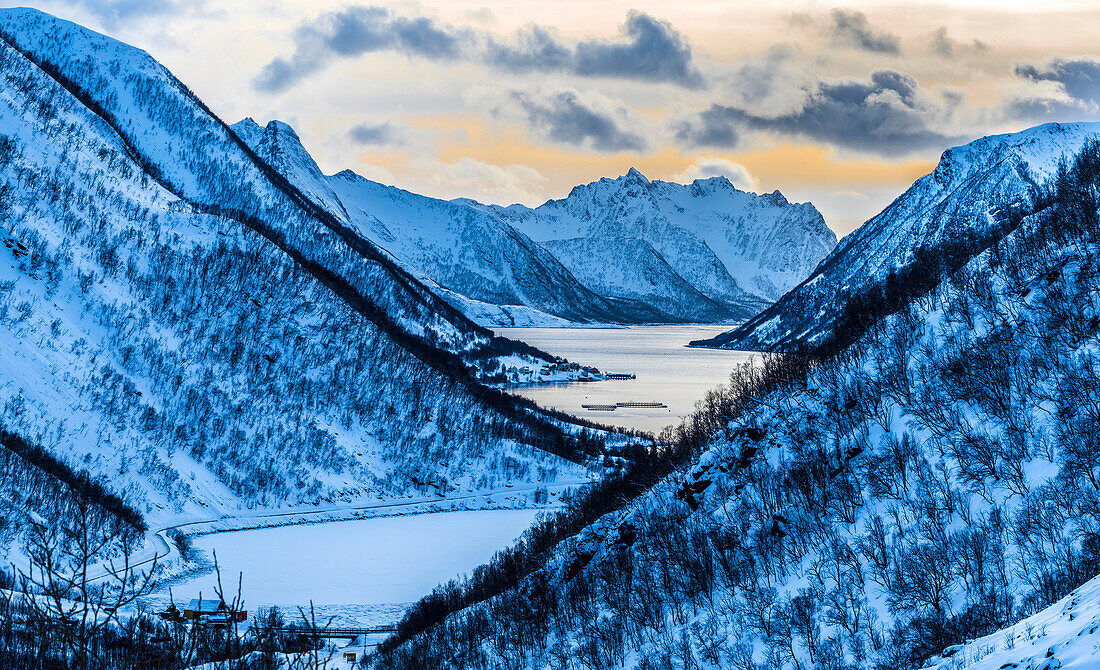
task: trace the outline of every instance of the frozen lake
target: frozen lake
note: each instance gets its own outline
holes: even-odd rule
[[[730,326],[645,326],[611,329],[544,328],[512,328],[496,329],[497,334],[527,342],[554,355],[586,365],[593,365],[605,372],[632,372],[638,379],[554,385],[518,388],[513,390],[543,405],[601,423],[650,431],[654,433],[688,415],[709,389],[728,382],[729,374],[736,365],[749,359],[754,354],[747,352],[687,348],[688,341],[710,337],[729,330]],[[584,410],[582,404],[612,404],[629,401],[665,403],[668,408],[617,408],[614,412]]]
[[[276,605],[293,613],[313,601],[322,615],[336,614],[344,625],[394,622],[405,605],[429,593],[436,585],[472,571],[511,543],[529,527],[542,510],[484,510],[412,515],[218,533],[194,538],[194,546],[211,559],[216,550],[228,601],[236,591],[238,573],[242,573],[242,590],[247,610]],[[177,603],[198,596],[213,597],[216,579],[212,573],[173,584],[172,590]]]

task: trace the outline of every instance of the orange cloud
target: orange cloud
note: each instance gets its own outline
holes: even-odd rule
[[[457,164],[466,158],[494,166],[526,166],[534,169],[547,179],[537,189],[539,198],[562,197],[575,185],[606,177],[618,176],[634,166],[652,179],[673,180],[686,171],[703,155],[673,145],[642,155],[631,153],[600,154],[535,143],[521,124],[494,123],[481,116],[469,115],[426,115],[408,119],[409,124],[420,129],[435,131],[438,167]],[[766,191],[777,188],[784,191],[797,188],[849,190],[860,187],[901,191],[916,179],[934,169],[935,160],[911,159],[894,162],[876,158],[841,158],[830,148],[812,144],[779,143],[768,147],[742,152],[705,152],[707,158],[722,158],[744,166]],[[357,157],[361,164],[384,168],[399,178],[415,181],[419,171],[412,156],[402,151],[387,152],[360,152]],[[500,193],[494,200],[500,203],[532,198],[529,193]]]

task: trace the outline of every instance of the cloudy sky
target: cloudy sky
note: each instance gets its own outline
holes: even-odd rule
[[[174,72],[228,122],[250,115],[261,123],[277,118],[292,124],[327,173],[350,168],[370,178],[439,197],[469,196],[488,202],[533,204],[565,195],[573,185],[638,167],[650,178],[680,180],[724,174],[740,186],[761,192],[778,188],[792,200],[812,200],[839,235],[847,233],[932,168],[943,149],[982,135],[1015,130],[1042,122],[1100,119],[1099,3],[1066,1],[853,2],[836,6],[816,2],[556,0],[552,2],[473,0],[378,2],[314,0],[40,0],[35,6],[144,48]]]

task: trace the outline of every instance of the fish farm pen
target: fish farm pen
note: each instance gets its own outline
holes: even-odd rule
[[[619,408],[666,408],[667,404],[660,402],[619,402],[614,404],[582,404],[582,408],[592,411],[614,411]]]

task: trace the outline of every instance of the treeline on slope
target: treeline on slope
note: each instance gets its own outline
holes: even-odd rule
[[[148,529],[141,514],[85,471],[78,471],[38,446],[0,426],[0,489],[8,492],[6,504],[12,506],[15,513],[33,511],[51,523],[63,522],[69,516],[75,506],[90,505],[92,510],[90,522],[98,526],[111,527],[117,531],[136,538]]]
[[[837,319],[834,327],[815,349],[815,354],[825,358],[839,353],[862,337],[867,330],[886,316],[906,307],[916,298],[933,290],[948,276],[962,267],[974,257],[994,245],[1017,228],[1032,211],[1019,202],[1004,204],[993,212],[996,224],[977,231],[970,229],[951,240],[933,247],[922,244],[915,248],[912,261],[899,270],[893,268],[881,283],[868,285],[864,290],[849,297]]]
[[[436,296],[367,241],[315,204],[260,158],[185,85],[173,77],[171,81],[188,100],[208,115],[271,182],[280,191],[314,220],[332,231],[356,254],[383,268],[387,277],[403,291],[373,289],[380,295],[369,294],[326,263],[304,252],[262,216],[242,206],[252,203],[235,196],[226,199],[235,206],[197,202],[183,194],[158,167],[143,155],[111,112],[55,63],[38,58],[17,46],[16,40],[0,31],[0,38],[47,74],[107,124],[122,142],[130,159],[137,163],[145,174],[198,211],[233,220],[258,233],[289,256],[407,351],[438,371],[462,384],[473,396],[525,429],[526,441],[555,455],[580,463],[607,455],[600,440],[587,433],[574,434],[562,430],[546,417],[615,432],[625,432],[550,412],[484,384],[505,379],[493,357],[509,354],[521,354],[552,360],[552,356],[528,344],[493,335],[491,331],[472,322],[445,301]],[[398,325],[379,299],[383,293],[390,302],[403,295],[424,306],[432,314],[444,314],[447,320],[483,339],[485,344],[457,354],[425,338],[414,335]],[[398,304],[402,312],[409,309],[409,303]]]
[[[814,361],[809,355],[764,355],[761,367],[742,365],[731,373],[731,383],[711,390],[696,404],[696,410],[679,424],[662,433],[657,445],[647,450],[633,452],[623,471],[581,488],[564,501],[564,509],[541,517],[513,546],[498,552],[487,564],[477,567],[469,579],[451,581],[438,587],[407,610],[396,631],[379,646],[383,654],[391,652],[420,633],[441,622],[451,614],[504,593],[544,566],[556,547],[602,517],[627,505],[677,469],[682,468],[696,458],[712,435],[739,415],[757,395],[769,393],[803,374]]]
[[[912,340],[921,325],[920,310],[933,304],[908,283],[866,303],[897,315],[890,328],[862,316],[854,322],[865,337],[845,350],[803,355],[784,382],[801,386],[808,399],[820,397],[828,412],[821,416],[780,398],[776,407],[752,406],[777,425],[751,421],[725,440],[749,445],[727,465],[758,507],[723,509],[731,528],[676,504],[646,511],[645,526],[623,532],[597,565],[590,549],[577,548],[563,571],[545,570],[528,576],[502,560],[499,571],[513,570],[510,588],[482,606],[447,609],[445,596],[426,599],[418,607],[434,612],[407,623],[375,660],[379,668],[521,667],[537,658],[551,667],[608,667],[626,662],[627,649],[646,650],[639,667],[717,665],[755,670],[754,648],[701,614],[732,606],[725,620],[739,622],[745,635],[766,640],[768,667],[779,668],[808,658],[814,668],[915,667],[946,646],[988,634],[1057,600],[1100,570],[1100,452],[1096,448],[1100,419],[1097,372],[1065,357],[1100,331],[1090,297],[1100,291],[1100,275],[1089,251],[1100,243],[1097,184],[1100,173],[1100,144],[1091,143],[1046,186],[1031,217],[1018,212],[1005,230],[1028,224],[1014,239],[987,244],[990,266],[1018,287],[1013,304],[1022,304],[1037,282],[1043,289],[1031,323],[1015,322],[981,272],[960,275],[958,257],[942,264],[932,278],[912,277],[912,283],[933,288],[950,278],[945,307],[973,339],[936,352]],[[854,523],[862,507],[877,499],[895,500],[890,509],[913,517],[892,536],[880,516],[854,547],[840,539],[830,525]],[[934,438],[922,449],[905,432],[883,451],[869,443],[870,426],[893,426],[887,407],[897,401]],[[699,410],[671,451],[680,463],[688,461],[687,442],[704,443],[737,411]],[[774,587],[812,551],[821,582],[786,597]],[[894,628],[870,620],[863,587],[869,581],[885,590]],[[1045,443],[1029,422],[1030,409],[1046,401],[1055,403],[1055,443]],[[1029,486],[1021,465],[1030,458],[1048,458],[1062,465],[1054,480]],[[987,425],[1004,431],[992,437],[946,410],[961,401],[974,404]],[[782,437],[795,453],[776,470],[755,455]],[[564,514],[582,517],[585,505],[594,505],[593,519],[628,502],[577,499]],[[1063,279],[1059,246],[1085,264],[1072,283]],[[1000,508],[1005,495],[1023,497],[1022,509],[1012,518]],[[965,494],[987,500],[990,512],[974,518]],[[972,333],[979,313],[998,325],[985,337]],[[931,457],[937,452],[957,464],[959,481]],[[927,362],[918,381],[906,369],[911,355]],[[811,394],[803,372],[816,375],[824,386]],[[965,594],[963,610],[952,612],[949,594]],[[1035,391],[1047,374],[1058,378],[1054,390]],[[719,584],[738,594],[734,600],[715,600]],[[685,500],[702,491],[687,483],[678,492]],[[959,515],[967,522],[963,532],[946,530]],[[474,593],[480,585],[477,573],[461,590]],[[879,376],[862,378],[869,360]],[[670,621],[680,633],[666,636]],[[1020,359],[1029,346],[1038,354]]]
[[[886,316],[906,307],[916,298],[933,290],[947,277],[956,272],[974,257],[988,249],[996,249],[996,244],[1017,229],[1029,215],[1046,210],[1057,213],[1058,221],[1046,221],[1037,234],[1045,244],[1051,235],[1063,235],[1062,225],[1090,225],[1095,217],[1088,209],[1093,201],[1089,184],[1095,183],[1100,164],[1100,142],[1089,140],[1071,162],[1063,158],[1054,177],[1038,188],[1033,205],[1029,207],[1018,201],[1001,203],[991,212],[996,224],[977,231],[971,229],[951,241],[932,247],[920,244],[913,252],[913,260],[903,268],[891,270],[881,284],[871,285],[848,299],[833,329],[814,350],[813,355],[826,358],[838,353],[859,339],[867,330]]]
[[[216,206],[196,206],[201,211],[243,223],[283,251],[299,266],[331,290],[357,312],[376,325],[401,347],[442,374],[458,382],[476,398],[506,417],[507,421],[500,423],[511,436],[557,456],[582,464],[606,455],[602,439],[588,432],[582,431],[572,434],[555,425],[548,417],[590,428],[630,434],[624,430],[579,420],[566,414],[545,409],[526,399],[489,386],[482,382],[503,381],[504,377],[496,369],[487,369],[485,378],[480,380],[471,375],[470,365],[479,363],[483,366],[492,360],[491,356],[519,352],[551,359],[549,355],[521,342],[490,336],[489,344],[472,355],[457,355],[420,337],[416,337],[396,325],[384,310],[352,286],[346,279],[322,264],[312,260],[287,243],[281,234],[258,217]],[[522,427],[520,431],[513,430],[514,425]]]

